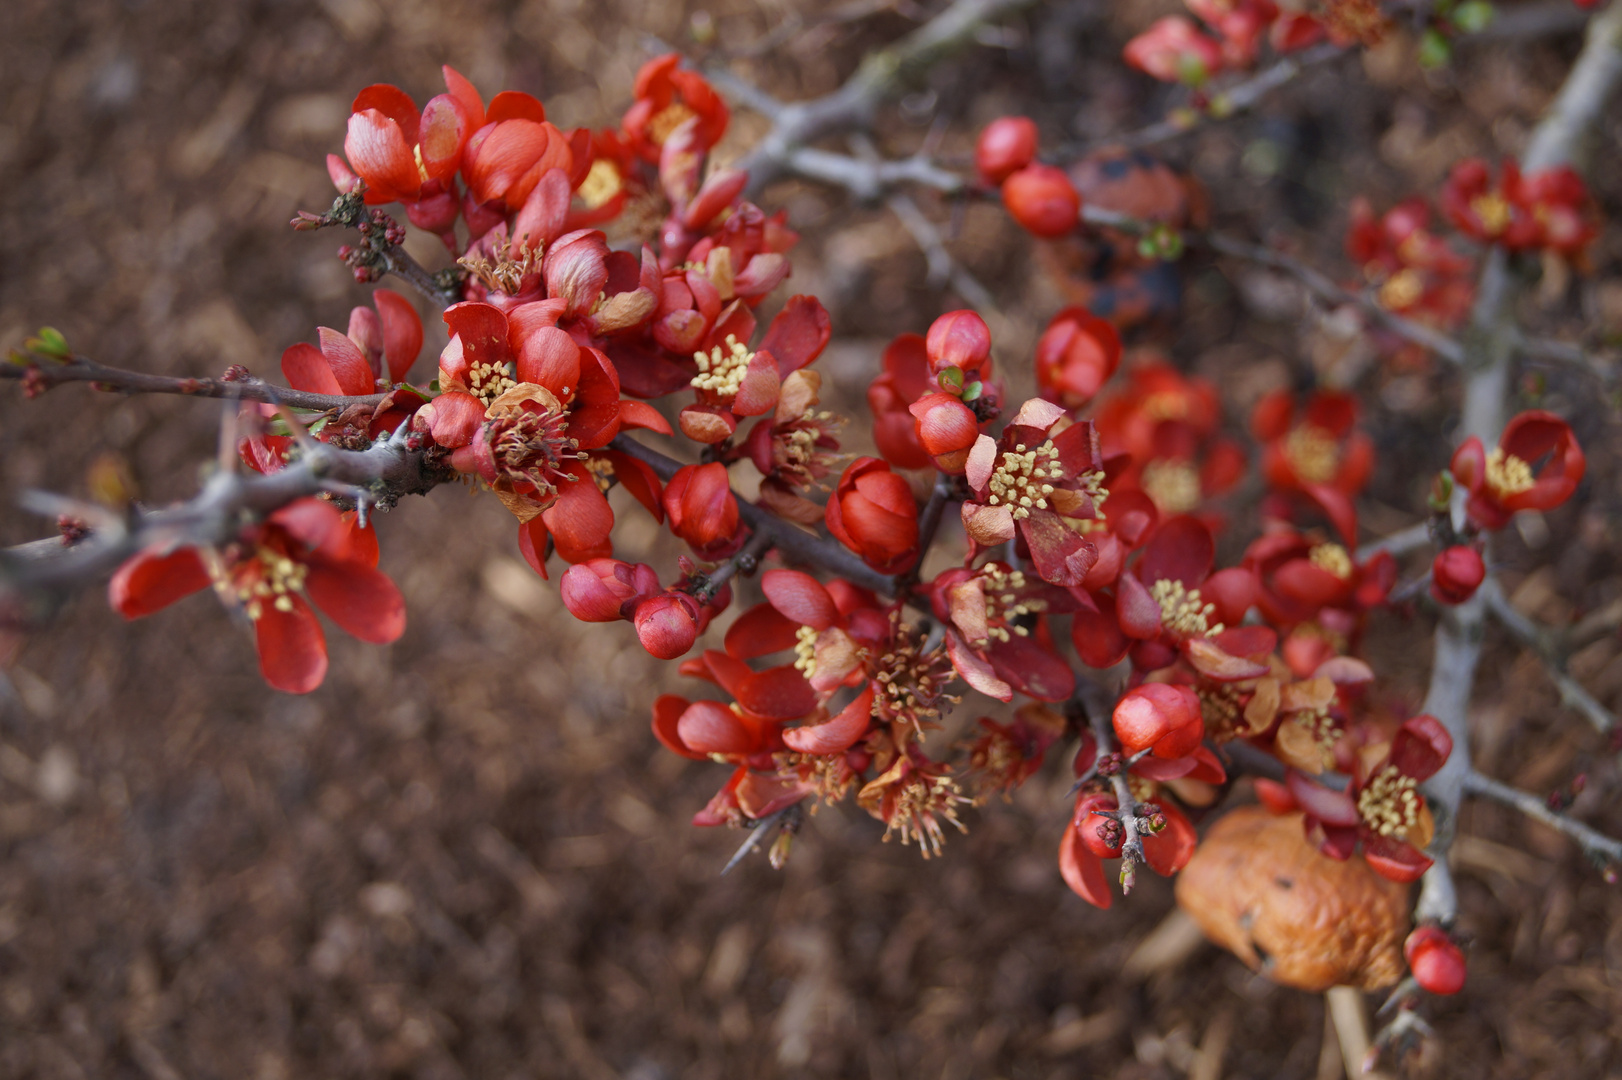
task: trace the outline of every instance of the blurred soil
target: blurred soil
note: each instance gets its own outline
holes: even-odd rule
[[[781,874],[757,858],[718,878],[740,835],[688,826],[725,771],[662,752],[647,729],[650,701],[683,681],[641,652],[625,627],[577,624],[517,558],[511,521],[496,502],[447,488],[382,520],[384,565],[408,596],[410,629],[389,649],[333,635],[328,683],[305,699],[266,690],[246,635],[202,597],[127,626],[92,591],[24,647],[0,705],[0,1077],[631,1077],[1324,1077],[1337,1076],[1321,998],[1269,986],[1223,952],[1147,937],[1173,910],[1169,883],[1154,879],[1104,913],[1066,891],[1054,867],[1069,775],[1056,760],[1010,804],[975,811],[939,860],[879,840],[881,828],[851,807],[818,813]],[[232,362],[274,373],[278,353],[364,298],[332,255],[336,237],[293,235],[285,220],[331,199],[321,155],[339,149],[350,96],[367,82],[393,81],[424,101],[448,61],[480,86],[535,92],[562,125],[613,123],[649,50],[711,27],[717,48],[741,52],[795,12],[811,24],[736,70],[787,99],[829,91],[867,50],[914,25],[909,5],[825,25],[815,0],[687,5],[638,0],[80,0],[10,0],[0,7],[0,340],[48,323],[101,361],[166,373],[215,374]],[[1246,118],[1172,144],[1165,155],[1206,182],[1220,226],[1292,246],[1340,276],[1346,202],[1360,192],[1382,207],[1413,191],[1432,192],[1456,157],[1518,151],[1578,46],[1573,34],[1463,47],[1451,72],[1421,77],[1401,32],[1385,50],[1335,61]],[[1472,978],[1462,995],[1429,1007],[1440,1036],[1418,1076],[1594,1078],[1622,1073],[1622,901],[1561,837],[1494,808],[1473,808],[1456,852]],[[1186,316],[1154,337],[1181,365],[1219,380],[1234,431],[1259,392],[1326,368],[1365,391],[1382,454],[1363,523],[1374,536],[1411,522],[1450,443],[1455,380],[1425,364],[1380,365],[1331,321],[1304,320],[1294,283],[1262,271],[1188,261]],[[1032,113],[1052,139],[1094,140],[1156,119],[1172,96],[1119,64],[1118,46],[1167,4],[1048,4],[881,118],[888,150],[911,151],[937,115],[949,121],[945,152],[962,160],[977,125],[1006,110]],[[806,233],[791,286],[825,299],[839,335],[822,366],[847,409],[859,401],[884,339],[961,303],[927,284],[924,258],[892,217],[826,192],[784,183],[767,194]],[[91,461],[116,454],[151,502],[188,495],[214,441],[216,407],[177,399],[119,399],[68,386],[32,403],[0,387],[0,486],[82,493]],[[1556,623],[1622,599],[1616,414],[1590,379],[1554,370],[1525,390],[1573,419],[1590,454],[1590,479],[1572,505],[1522,531],[1505,556],[1522,607]],[[1538,665],[1493,636],[1477,693],[1481,768],[1538,792],[1588,776],[1576,814],[1622,832],[1622,777],[1603,739],[1559,703]],[[998,297],[1000,363],[1024,390],[1031,342],[1061,298],[1034,270],[1030,247],[997,212],[977,207],[957,221],[952,248]],[[1622,233],[1613,228],[1594,250],[1595,278],[1545,287],[1524,313],[1544,331],[1622,333]],[[1423,694],[1431,616],[1378,618],[1367,643],[1390,700],[1411,707]],[[1613,635],[1575,657],[1572,671],[1613,707],[1622,699],[1622,651]],[[1594,177],[1613,220],[1622,209],[1621,108],[1605,120]],[[647,554],[655,529],[624,506],[624,552]],[[0,541],[33,539],[46,525],[7,508]],[[735,143],[763,127],[740,110]]]

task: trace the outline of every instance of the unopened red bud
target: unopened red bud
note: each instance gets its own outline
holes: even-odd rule
[[[1098,759],[1097,770],[1100,776],[1113,777],[1122,771],[1124,767],[1124,757],[1118,753],[1102,754]]]
[[[915,418],[918,441],[930,455],[939,456],[970,449],[980,434],[978,422],[972,410],[953,395],[941,392],[928,395],[912,405],[909,410]]]
[[[1435,926],[1420,926],[1410,934],[1405,944],[1404,953],[1416,981],[1428,992],[1439,995],[1454,995],[1463,987],[1466,976],[1466,962],[1461,950],[1446,932]]]
[[[926,350],[932,373],[939,374],[953,367],[970,374],[977,373],[990,357],[991,337],[989,327],[979,315],[969,310],[958,310],[942,315],[933,322],[926,336]]]
[[[560,593],[566,607],[576,618],[589,622],[610,622],[630,617],[636,600],[646,594],[658,591],[657,577],[651,567],[644,565],[635,566],[612,558],[596,558],[569,567],[560,583]]]
[[[1078,224],[1082,200],[1063,171],[1052,166],[1033,164],[1009,176],[1003,184],[1002,194],[1005,207],[1019,224],[1034,235],[1045,238],[1058,238],[1071,232]]]
[[[1203,736],[1203,721],[1198,696],[1187,686],[1158,683],[1146,683],[1129,691],[1117,704],[1113,714],[1113,727],[1125,753],[1133,754],[1152,746],[1154,756],[1169,759],[1184,757],[1198,747]]]
[[[982,131],[976,144],[975,159],[978,172],[985,181],[991,184],[999,184],[1014,172],[1030,164],[1035,158],[1039,139],[1037,125],[1029,117],[998,117]]]
[[[1472,597],[1485,578],[1485,567],[1481,554],[1473,546],[1455,545],[1442,550],[1433,560],[1431,594],[1437,601],[1447,604],[1460,604]]]
[[[643,600],[635,609],[633,620],[640,643],[652,655],[660,659],[670,660],[683,656],[693,645],[699,631],[697,605],[690,598],[679,594],[666,593]]]

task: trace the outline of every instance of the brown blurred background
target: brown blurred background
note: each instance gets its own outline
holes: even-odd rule
[[[24,647],[0,701],[0,1077],[631,1077],[1328,1077],[1322,999],[1272,987],[1212,948],[1136,950],[1173,907],[1168,883],[1152,878],[1110,912],[1093,911],[1065,889],[1054,867],[1068,775],[1056,760],[1010,804],[975,812],[938,861],[878,840],[881,828],[851,807],[819,812],[781,874],[757,858],[718,878],[741,835],[687,825],[726,771],[664,753],[647,730],[651,698],[683,681],[640,651],[627,627],[579,625],[517,557],[511,520],[496,502],[446,488],[383,519],[383,561],[410,605],[406,637],[382,650],[333,634],[327,684],[302,699],[263,686],[248,636],[204,597],[126,626],[92,589]],[[662,43],[736,55],[734,70],[787,99],[822,93],[940,4],[613,0],[10,0],[0,7],[0,340],[9,346],[44,323],[102,362],[162,372],[214,375],[233,362],[274,374],[278,354],[365,299],[332,254],[340,238],[288,231],[290,213],[330,201],[322,155],[340,149],[349,99],[367,82],[394,81],[423,102],[451,62],[488,96],[504,86],[538,94],[561,125],[614,123],[638,65]],[[1343,277],[1344,204],[1360,191],[1381,205],[1434,188],[1458,156],[1516,151],[1576,51],[1567,31],[1464,47],[1451,72],[1418,74],[1410,35],[1312,74],[1254,115],[1166,148],[1207,184],[1221,225],[1288,244]],[[1598,1077],[1622,1069],[1622,902],[1560,837],[1493,809],[1473,809],[1457,854],[1472,977],[1463,995],[1431,1007],[1441,1038],[1420,1072],[1455,1077]],[[1189,260],[1186,318],[1153,336],[1184,366],[1219,380],[1235,431],[1258,393],[1330,366],[1365,389],[1382,455],[1364,524],[1378,534],[1416,520],[1428,473],[1444,462],[1455,388],[1445,371],[1381,367],[1332,320],[1301,320],[1297,287],[1267,272]],[[893,153],[911,151],[937,116],[950,122],[944,153],[962,158],[978,125],[1005,110],[1033,114],[1051,139],[1094,139],[1156,119],[1170,96],[1119,64],[1120,43],[1169,4],[1050,3],[996,31],[882,116],[880,138]],[[25,487],[84,494],[90,463],[112,454],[152,502],[189,495],[214,442],[217,406],[172,398],[120,399],[69,386],[31,403],[0,386],[0,542],[37,538],[48,526],[9,507]],[[885,339],[962,303],[927,283],[923,255],[889,214],[788,182],[766,194],[805,234],[790,287],[823,297],[838,335],[822,365],[836,401],[855,406]],[[1555,621],[1619,598],[1615,412],[1590,380],[1558,371],[1526,389],[1571,416],[1591,453],[1591,480],[1571,506],[1508,545],[1510,579],[1524,608]],[[1562,710],[1534,661],[1497,642],[1478,691],[1482,768],[1537,791],[1588,775],[1578,814],[1621,829],[1615,757],[1581,720]],[[952,217],[925,200],[966,265],[996,294],[999,356],[1016,387],[1029,387],[1029,347],[1060,296],[1033,268],[1030,246],[992,210]],[[1622,333],[1617,229],[1595,246],[1595,278],[1543,291],[1526,314],[1545,329]],[[1427,671],[1429,618],[1380,617],[1368,643],[1392,700],[1418,701]],[[1611,705],[1622,690],[1622,659],[1612,638],[1579,655],[1572,670]],[[1613,216],[1622,203],[1615,109],[1599,143],[1598,194]],[[673,561],[642,512],[620,503],[624,553]],[[763,128],[740,109],[724,157]],[[789,17],[805,21],[763,53],[751,48]],[[422,374],[444,336],[431,314]]]

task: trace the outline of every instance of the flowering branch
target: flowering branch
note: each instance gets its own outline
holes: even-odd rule
[[[740,516],[754,531],[770,537],[770,546],[775,548],[791,562],[822,568],[853,583],[888,596],[895,594],[895,578],[874,571],[835,540],[807,532],[763,510],[734,493]],[[682,467],[681,463],[620,434],[610,443],[610,448],[627,454],[649,465],[662,480],[668,481]]]
[[[245,523],[256,521],[299,498],[318,495],[337,483],[364,492],[371,507],[389,509],[404,495],[424,494],[454,476],[431,451],[408,449],[405,429],[365,450],[350,451],[315,441],[297,451],[285,469],[266,475],[220,469],[205,481],[202,491],[190,501],[156,510],[133,512],[126,520],[106,513],[88,538],[70,546],[27,544],[0,552],[0,581],[5,589],[41,599],[70,590],[111,571],[136,552],[151,548],[210,547],[224,545],[236,537]]]
[[[1529,817],[1553,828],[1576,840],[1584,852],[1598,865],[1622,864],[1622,841],[1611,838],[1568,816],[1551,810],[1545,802],[1533,794],[1519,790],[1471,769],[1465,776],[1464,789],[1467,794],[1488,799],[1520,811]]]
[[[132,393],[160,393],[205,398],[252,401],[313,410],[344,409],[359,405],[375,406],[388,395],[382,393],[354,396],[322,394],[275,386],[249,374],[243,369],[233,369],[223,378],[200,378],[167,376],[110,367],[83,356],[74,355],[65,360],[44,357],[26,362],[0,365],[0,378],[23,380],[27,393],[36,394],[67,382],[91,382],[94,389]]]

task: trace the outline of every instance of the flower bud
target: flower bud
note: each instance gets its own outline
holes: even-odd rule
[[[1082,307],[1072,307],[1060,312],[1050,323],[1039,340],[1036,349],[1036,373],[1042,396],[1069,409],[1080,408],[1090,401],[1118,367],[1121,356],[1121,343],[1115,327]]]
[[[1466,963],[1462,952],[1446,932],[1435,926],[1420,926],[1410,934],[1405,944],[1404,953],[1416,981],[1428,992],[1439,995],[1452,995],[1462,989],[1466,976]]]
[[[560,594],[567,609],[578,619],[589,622],[610,622],[631,617],[638,601],[645,596],[660,591],[654,570],[645,564],[632,565],[619,560],[608,558],[595,558],[568,567],[560,582]]]
[[[1184,757],[1198,747],[1203,737],[1203,721],[1198,696],[1187,686],[1156,683],[1146,683],[1130,691],[1119,700],[1113,714],[1113,727],[1125,753],[1133,754],[1152,746],[1154,756],[1169,759]]]
[[[694,645],[699,629],[697,603],[684,594],[668,592],[642,600],[635,608],[633,620],[640,643],[652,655],[659,659],[672,660],[684,654]]]
[[[955,366],[964,373],[975,374],[990,359],[991,339],[989,328],[979,315],[969,309],[945,313],[933,322],[926,336],[926,351],[930,364],[931,373],[938,376]]]
[[[1465,545],[1454,545],[1438,553],[1433,562],[1430,593],[1438,602],[1446,604],[1460,604],[1470,599],[1485,578],[1485,568],[1482,556],[1476,548]]]
[[[974,413],[957,398],[942,392],[929,395],[908,407],[915,419],[918,441],[929,454],[935,457],[969,449],[979,436],[979,425]]]
[[[1052,166],[1033,164],[1009,176],[1002,187],[1004,205],[1015,220],[1028,231],[1037,236],[1050,239],[1065,236],[1078,225],[1082,199],[1063,171]]]
[[[897,573],[909,567],[915,559],[919,536],[916,502],[905,479],[891,472],[888,463],[876,458],[862,457],[853,462],[844,472],[826,508],[826,523],[831,534],[881,573]]]
[[[685,466],[674,475],[664,491],[663,500],[672,533],[697,548],[708,547],[728,538],[737,532],[739,510],[731,492],[727,470],[723,464],[713,463]]]
[[[1192,21],[1181,16],[1169,16],[1157,20],[1148,30],[1129,41],[1123,51],[1123,57],[1129,65],[1159,80],[1198,86],[1222,68],[1222,51],[1216,41],[1201,32]]]
[[[1012,173],[1030,164],[1035,158],[1038,142],[1038,131],[1035,123],[1027,117],[1004,116],[995,120],[982,131],[976,144],[975,159],[977,171],[988,184],[1000,184]]]

